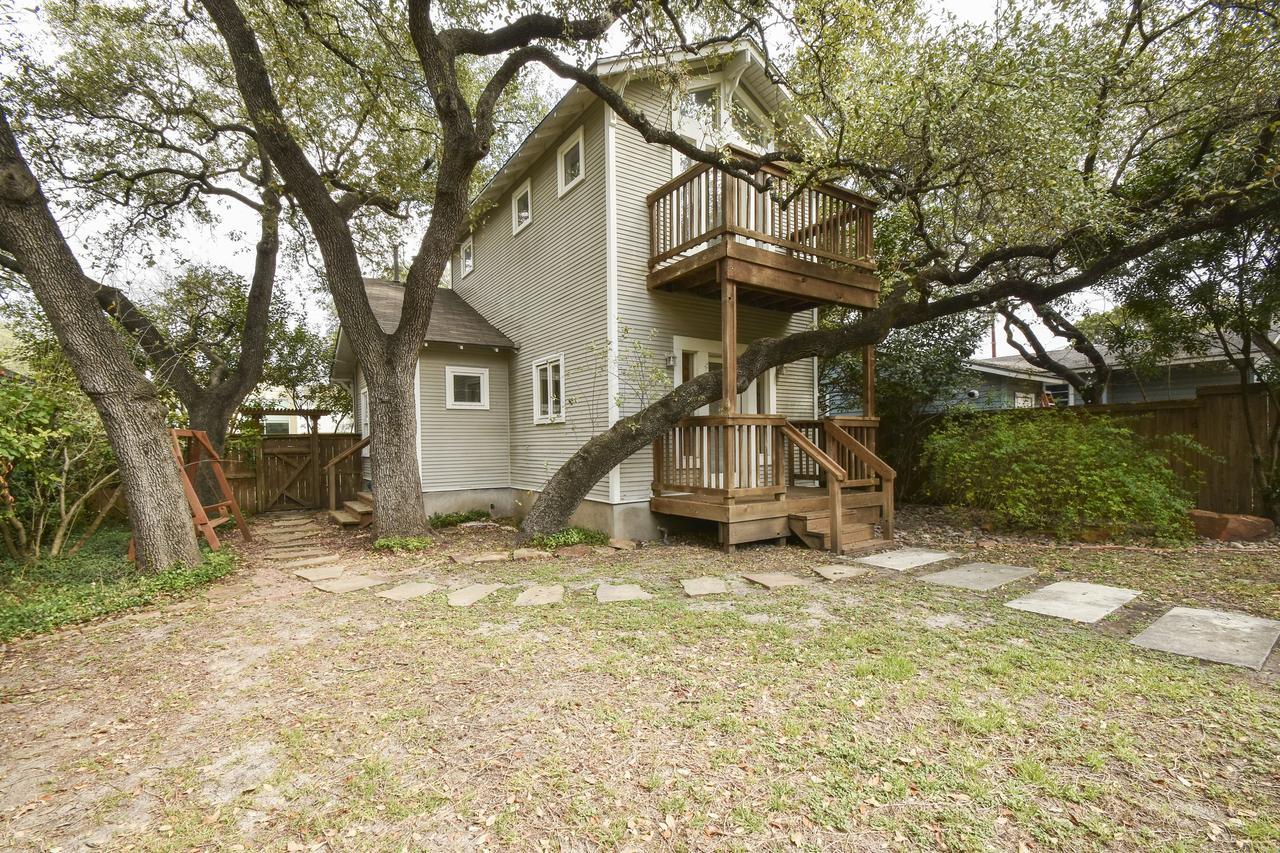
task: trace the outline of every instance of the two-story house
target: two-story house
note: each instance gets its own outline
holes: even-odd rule
[[[485,508],[498,515],[522,515],[551,474],[588,439],[685,380],[715,367],[735,375],[737,353],[753,340],[813,328],[821,304],[873,307],[879,288],[871,258],[871,202],[838,186],[794,187],[785,169],[772,168],[775,191],[768,193],[702,165],[692,166],[669,147],[649,144],[592,94],[576,86],[562,98],[474,199],[473,228],[456,249],[425,340],[416,383],[422,486],[428,511]],[[872,540],[876,523],[891,536],[892,501],[882,486],[893,475],[874,455],[875,418],[819,419],[816,362],[812,358],[770,370],[746,389],[685,420],[648,453],[636,454],[595,485],[573,521],[620,536],[651,537],[685,519],[718,525],[723,545],[797,535],[818,548]],[[789,95],[771,81],[759,51],[745,43],[686,62],[688,96],[671,98],[654,68],[627,57],[599,61],[595,69],[637,107],[698,143],[767,148]],[[340,335],[332,374],[352,387],[358,430],[367,431],[367,401],[359,368]],[[367,292],[386,329],[394,327],[400,310],[397,283],[370,280]]]

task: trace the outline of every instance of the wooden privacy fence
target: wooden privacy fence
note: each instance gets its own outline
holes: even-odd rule
[[[243,511],[249,513],[295,509],[317,509],[328,506],[328,488],[324,468],[327,463],[361,440],[361,435],[350,433],[322,433],[316,434],[263,436],[255,446],[227,450],[224,456],[224,467],[236,499]],[[335,465],[338,502],[354,499],[360,487],[359,457]]]
[[[1197,508],[1226,513],[1264,514],[1260,496],[1253,487],[1251,451],[1241,389],[1235,385],[1198,387],[1195,398],[1141,403],[1091,405],[1072,407],[1070,411],[1099,416],[1125,418],[1133,432],[1148,438],[1158,438],[1180,434],[1191,437],[1209,450],[1216,458],[1192,460],[1202,478],[1197,499]],[[1261,386],[1252,386],[1247,393],[1248,412],[1266,448],[1266,431],[1274,427],[1280,415],[1270,404],[1269,398]],[[1052,409],[1015,409],[1006,411],[1016,416],[1033,417]],[[917,458],[908,461],[913,466],[920,464]],[[1175,469],[1188,467],[1176,463]]]

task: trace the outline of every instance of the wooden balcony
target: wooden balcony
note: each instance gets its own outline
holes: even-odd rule
[[[648,195],[651,249],[647,282],[650,289],[686,292],[718,299],[726,282],[736,285],[738,303],[794,312],[830,303],[868,309],[875,306],[880,288],[873,259],[872,218],[875,204],[861,196],[829,183],[813,187],[799,186],[787,170],[770,165],[762,169],[773,181],[771,192],[763,193],[747,182],[700,163]]]
[[[890,541],[893,536],[893,470],[874,454],[877,418],[840,417],[817,420],[793,420],[766,414],[686,417],[653,445],[652,511],[718,523],[721,544],[730,551],[738,544],[765,539],[782,539],[793,533],[812,547],[842,552]],[[878,524],[881,536],[873,535]]]

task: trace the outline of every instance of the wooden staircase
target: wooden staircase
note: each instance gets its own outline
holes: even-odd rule
[[[332,520],[345,527],[365,528],[373,523],[373,495],[367,491],[359,491],[355,500],[344,500],[342,509],[329,509],[329,515]]]
[[[875,526],[883,521],[881,506],[849,506],[847,500],[841,515],[841,549],[843,553],[856,552],[886,544],[890,541],[876,535]],[[811,549],[829,551],[834,550],[831,532],[831,513],[828,509],[792,513],[788,517],[790,531]]]

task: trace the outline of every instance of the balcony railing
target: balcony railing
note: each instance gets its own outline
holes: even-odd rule
[[[722,240],[731,239],[805,260],[873,269],[872,216],[875,206],[865,198],[834,185],[801,186],[786,169],[767,165],[760,171],[772,177],[772,191],[763,193],[746,181],[699,163],[648,195],[650,212],[650,266],[653,270],[694,254]]]

